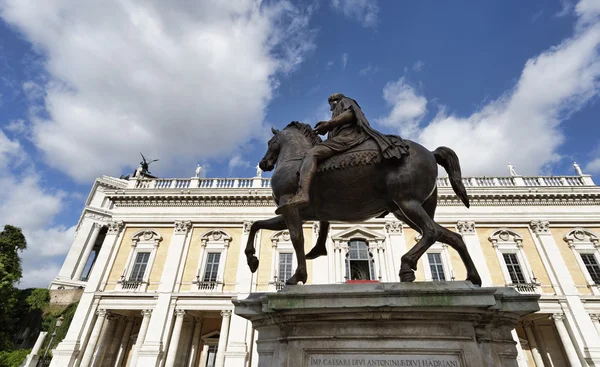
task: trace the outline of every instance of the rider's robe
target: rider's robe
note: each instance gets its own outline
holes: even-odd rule
[[[409,146],[399,137],[391,138],[379,132],[371,127],[357,102],[350,98],[345,97],[340,100],[333,112],[333,118],[348,110],[352,110],[356,118],[355,122],[342,125],[332,130],[328,133],[328,138],[321,144],[331,149],[337,153],[342,153],[362,143],[366,140],[370,138],[374,139],[379,147],[384,158],[389,159],[395,158],[399,159],[406,155],[409,155]]]

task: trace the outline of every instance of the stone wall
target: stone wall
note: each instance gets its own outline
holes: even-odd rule
[[[51,289],[50,292],[50,303],[53,305],[67,305],[79,301],[83,292],[83,289]]]

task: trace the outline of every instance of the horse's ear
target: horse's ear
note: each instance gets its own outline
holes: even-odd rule
[[[274,135],[278,134],[279,132],[280,131],[272,127],[271,130]]]

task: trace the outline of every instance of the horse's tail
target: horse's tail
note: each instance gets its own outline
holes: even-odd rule
[[[454,191],[468,209],[470,207],[469,200],[465,187],[462,181],[462,176],[458,157],[452,149],[445,147],[439,147],[432,152],[436,160],[436,162],[444,168],[448,174],[450,183]]]

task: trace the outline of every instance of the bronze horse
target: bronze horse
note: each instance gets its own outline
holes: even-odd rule
[[[298,266],[293,276],[285,284],[307,283],[306,258],[313,258],[326,254],[325,243],[330,221],[359,222],[391,213],[398,219],[406,223],[412,228],[421,233],[422,237],[414,247],[401,257],[400,279],[404,282],[414,282],[418,259],[437,241],[448,244],[458,252],[467,270],[467,280],[480,287],[482,281],[460,235],[437,224],[433,219],[437,203],[437,163],[447,170],[452,189],[468,208],[469,201],[462,179],[458,156],[448,147],[440,147],[432,152],[412,141],[406,140],[410,148],[410,155],[400,160],[382,160],[377,163],[317,173],[310,189],[311,202],[309,207],[289,210],[273,218],[254,222],[251,227],[245,252],[250,270],[256,272],[260,260],[255,256],[254,239],[257,231],[261,229],[276,230],[288,229],[296,255]],[[293,122],[281,131],[272,129],[274,135],[268,143],[268,150],[259,165],[262,170],[269,171],[275,168],[271,180],[274,199],[279,206],[287,201],[297,192],[297,174],[303,154],[322,140],[309,125],[298,122]],[[314,248],[306,256],[304,252],[303,222],[317,220],[321,222],[319,237]]]

